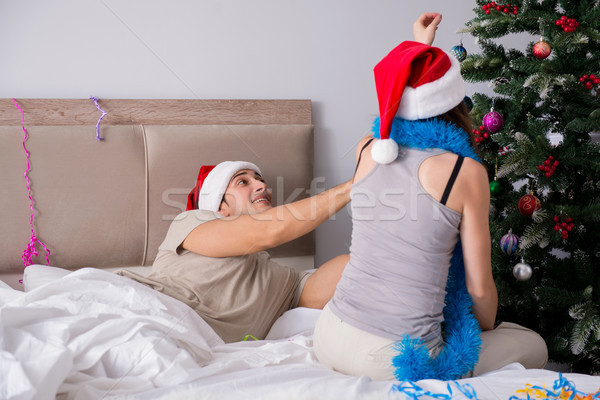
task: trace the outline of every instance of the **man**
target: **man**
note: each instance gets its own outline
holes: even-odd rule
[[[322,308],[332,296],[348,256],[339,256],[321,266],[312,274],[276,264],[271,260],[266,250],[295,239],[313,230],[349,203],[350,181],[315,196],[277,207],[272,206],[271,197],[258,167],[251,163],[239,161],[227,161],[214,166],[203,166],[200,170],[197,182],[188,199],[188,210],[174,219],[156,257],[151,274],[146,278],[127,271],[119,271],[121,275],[127,276],[184,302],[197,311],[225,342],[240,341],[248,334],[260,339],[265,337],[275,320],[286,311],[295,307]]]

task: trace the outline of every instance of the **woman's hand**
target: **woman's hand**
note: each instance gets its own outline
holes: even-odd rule
[[[438,13],[430,12],[422,14],[414,23],[413,26],[413,34],[415,41],[428,45],[432,45],[435,35],[436,30],[442,19],[442,15]]]

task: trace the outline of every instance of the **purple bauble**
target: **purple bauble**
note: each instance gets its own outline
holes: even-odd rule
[[[514,253],[517,249],[518,241],[518,236],[513,234],[511,230],[508,234],[503,235],[500,241],[500,247],[502,251],[508,255],[510,255]]]
[[[496,133],[502,128],[504,124],[504,120],[501,114],[495,111],[491,111],[485,115],[483,119],[482,124],[487,131],[491,133]]]

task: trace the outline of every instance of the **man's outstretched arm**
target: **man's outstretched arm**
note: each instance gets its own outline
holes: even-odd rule
[[[275,207],[258,214],[233,216],[209,221],[198,226],[186,237],[182,244],[184,249],[203,255],[211,257],[228,257],[254,253],[272,248],[295,239],[315,229],[321,224],[344,207],[351,200],[349,195],[351,180],[317,195],[288,204]]]

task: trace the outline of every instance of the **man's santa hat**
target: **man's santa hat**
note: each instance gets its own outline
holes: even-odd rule
[[[386,164],[395,160],[398,154],[398,144],[389,137],[392,124],[395,117],[411,120],[425,119],[443,114],[458,105],[465,97],[465,85],[460,72],[460,64],[454,57],[450,57],[441,49],[417,42],[405,41],[395,48],[375,66],[374,71],[380,116],[380,140],[375,143],[372,148],[372,157],[378,163]]]
[[[186,211],[195,209],[208,210],[218,212],[225,192],[233,176],[238,172],[242,170],[252,170],[261,175],[260,169],[253,163],[242,161],[226,161],[215,165],[205,165],[200,168],[196,184],[189,194]]]

